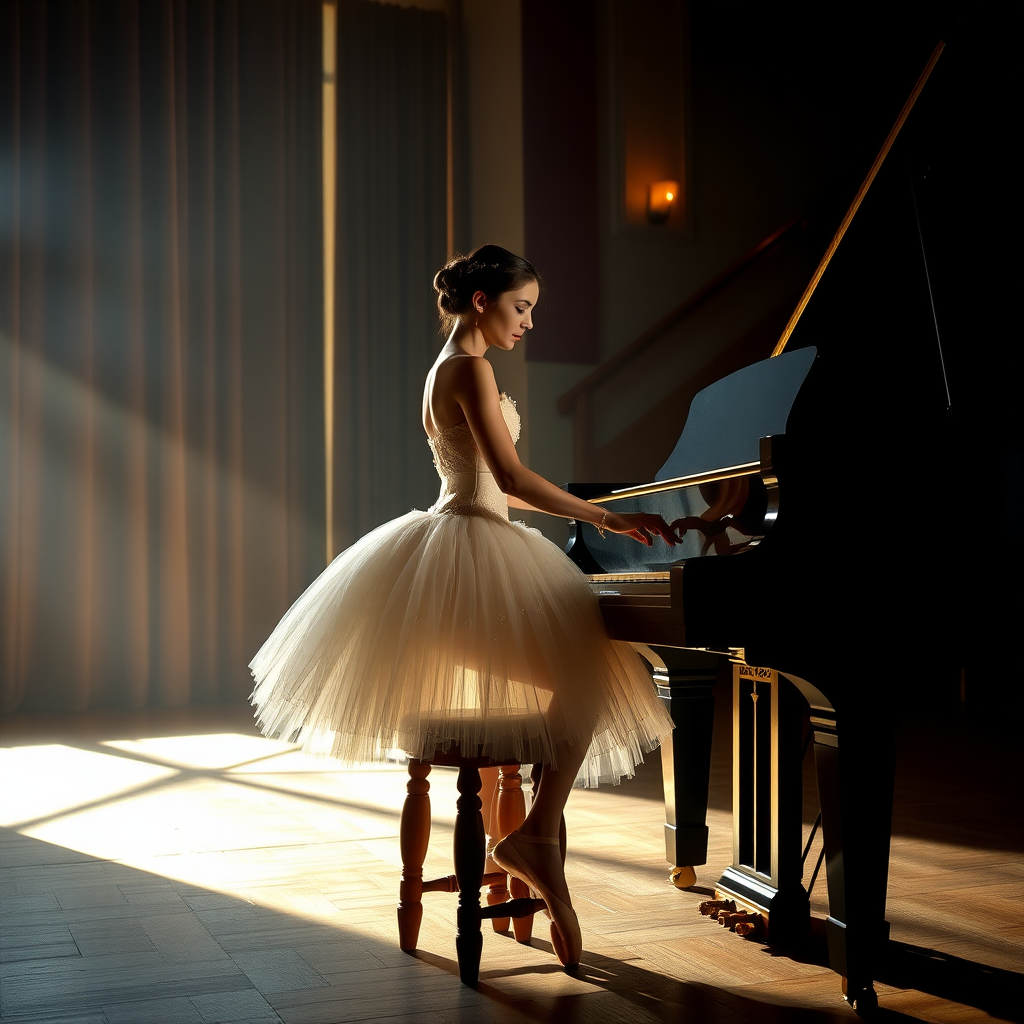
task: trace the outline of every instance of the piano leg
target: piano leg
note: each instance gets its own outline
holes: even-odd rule
[[[772,669],[737,664],[733,665],[733,860],[715,886],[719,895],[768,918],[768,940],[775,946],[802,940],[810,927],[809,898],[802,882],[802,722],[800,692]]]
[[[637,646],[639,651],[654,666],[654,680],[659,695],[665,702],[675,725],[672,736],[662,744],[663,773],[666,815],[665,832],[667,861],[674,866],[673,882],[682,889],[696,883],[695,865],[706,864],[708,844],[707,809],[715,699],[714,694],[720,660],[718,656],[675,648]]]
[[[830,965],[843,979],[844,997],[860,1012],[870,1012],[878,1005],[873,985],[877,965],[885,953],[889,930],[885,910],[892,811],[895,750],[892,732],[886,723],[862,714],[844,714],[812,706],[812,722],[815,732],[815,757],[825,850],[830,915],[826,924]]]

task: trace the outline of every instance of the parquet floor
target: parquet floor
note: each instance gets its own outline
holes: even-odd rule
[[[344,771],[256,735],[245,707],[63,717],[19,715],[0,721],[0,1020],[59,1024],[332,1024],[345,1021],[386,1021],[390,1024],[557,1021],[561,1024],[631,1022],[852,1022],[818,942],[785,954],[728,933],[696,913],[703,893],[672,888],[663,856],[660,768],[656,758],[621,787],[574,793],[566,810],[571,845],[567,872],[584,932],[585,961],[575,978],[560,971],[540,923],[532,947],[486,931],[480,987],[475,992],[459,984],[454,956],[454,896],[428,894],[418,954],[398,951],[394,910],[400,861],[397,836],[405,773],[397,764]],[[883,1020],[962,1022],[1021,1019],[1024,936],[1024,872],[1020,782],[1010,749],[998,749],[979,731],[946,725],[926,740],[921,730],[901,736],[888,914],[897,953],[878,988]],[[710,863],[699,871],[698,888],[709,889],[730,859],[728,729],[720,729],[714,771]],[[435,825],[427,873],[448,873],[455,773],[436,768],[431,775]],[[819,879],[811,898],[815,918],[825,916],[824,882]]]

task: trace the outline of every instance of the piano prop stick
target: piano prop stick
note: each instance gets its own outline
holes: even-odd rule
[[[945,47],[944,42],[939,41],[878,153],[847,212],[793,312],[777,343],[772,355],[777,356],[781,354],[815,291],[824,273],[852,222],[899,133],[920,95]]]
[[[732,662],[734,677],[734,858],[717,885],[720,899],[701,906],[739,933],[777,943],[799,940],[809,929],[809,900],[803,885],[800,698],[810,706],[829,902],[826,926],[830,965],[842,978],[842,993],[859,1012],[878,1006],[873,984],[887,947],[886,897],[894,763],[892,716],[879,711],[877,693],[898,694],[900,679],[869,677],[855,653],[868,623],[878,637],[915,629],[925,636],[942,595],[928,580],[927,546],[905,547],[885,567],[884,583],[867,563],[857,516],[869,465],[872,487],[885,496],[905,490],[907,457],[927,452],[930,403],[911,341],[923,343],[925,328],[914,319],[928,306],[921,282],[919,237],[895,176],[886,173],[867,195],[944,48],[937,45],[770,358],[731,374],[695,395],[680,440],[654,480],[643,484],[570,483],[570,492],[618,511],[658,512],[685,533],[680,547],[643,547],[575,522],[566,551],[591,580],[611,637],[632,643],[654,667],[655,682],[677,725],[664,750],[667,859],[681,888],[707,860],[706,821],[714,682],[722,666]],[[856,342],[876,338],[887,354],[883,366],[866,366]],[[785,350],[799,323],[800,340]],[[873,676],[893,669],[873,665]]]

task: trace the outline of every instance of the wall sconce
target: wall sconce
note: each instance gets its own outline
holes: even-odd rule
[[[661,224],[667,221],[679,192],[678,181],[659,181],[650,185],[648,197],[648,221],[653,224]]]

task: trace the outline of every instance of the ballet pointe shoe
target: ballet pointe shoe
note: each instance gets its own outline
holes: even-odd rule
[[[554,895],[541,878],[536,866],[532,864],[531,845],[541,844],[559,846],[559,837],[545,837],[526,835],[517,831],[511,833],[494,847],[493,857],[499,867],[523,881],[533,889],[546,904],[546,912],[551,919],[551,942],[557,957],[567,971],[573,971],[579,965],[582,953],[582,939],[577,916],[573,908]]]

